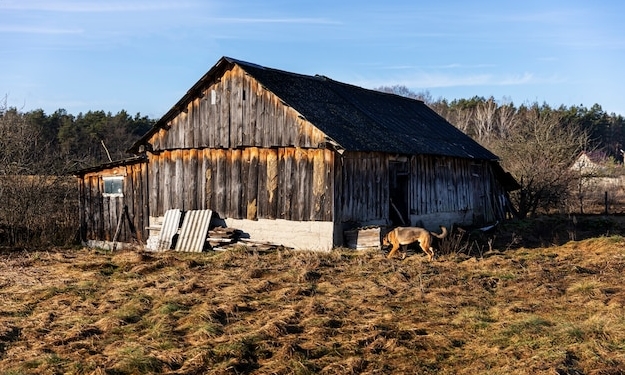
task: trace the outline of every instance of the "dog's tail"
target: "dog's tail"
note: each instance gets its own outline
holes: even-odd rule
[[[430,232],[430,234],[437,238],[442,239],[446,237],[448,233],[447,228],[444,226],[440,226],[441,232],[442,230],[441,234],[438,234],[434,232]]]

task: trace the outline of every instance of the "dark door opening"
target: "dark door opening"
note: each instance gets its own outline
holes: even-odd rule
[[[408,197],[410,178],[408,166],[408,162],[391,162],[389,165],[389,218],[393,226],[410,226],[409,213],[409,201]]]

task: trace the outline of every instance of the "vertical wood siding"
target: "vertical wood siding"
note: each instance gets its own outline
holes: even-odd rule
[[[184,210],[211,209],[223,217],[254,220],[260,218],[302,221],[332,221],[332,211],[333,179],[331,173],[334,162],[334,152],[326,149],[278,148],[262,148],[250,147],[243,149],[200,149],[167,151],[149,156],[148,166],[151,174],[150,183],[154,186],[164,186],[164,189],[151,189],[150,206],[152,216],[162,216],[168,208],[177,208]],[[170,191],[176,192],[176,199],[171,199]]]
[[[426,215],[439,213],[470,212],[475,223],[488,223],[502,219],[505,215],[502,204],[497,198],[505,193],[496,181],[488,162],[427,155],[418,155],[410,158],[408,194],[408,202],[411,215]],[[381,153],[346,152],[335,164],[336,188],[336,197],[335,206],[338,221],[344,223],[390,222],[389,211],[389,155]]]
[[[339,187],[337,191],[335,204],[338,210],[340,222],[354,222],[358,223],[376,221],[387,221],[389,196],[388,189],[388,156],[381,153],[347,152],[343,155],[342,162],[336,164]]]
[[[304,119],[294,110],[286,105],[278,98],[249,76],[236,65],[232,70],[226,71],[219,81],[209,85],[204,89],[199,97],[191,101],[168,125],[169,129],[162,129],[153,135],[150,141],[154,151],[181,149],[193,149],[211,148],[234,149],[248,147],[268,148],[283,147],[316,148],[326,140],[324,134]],[[215,104],[211,103],[214,96]]]
[[[504,217],[503,208],[496,198],[504,193],[496,181],[488,162],[455,158],[420,155],[411,158],[411,185],[410,192],[411,212],[418,215],[446,212],[473,212],[473,220],[477,223],[489,223]]]
[[[254,220],[260,218],[306,221],[311,220],[332,221],[334,152],[319,147],[325,144],[325,135],[235,65],[231,70],[226,71],[217,82],[211,83],[174,118],[162,129],[155,133],[149,141],[154,152],[149,154],[150,216],[162,216],[168,208],[191,209],[210,209],[225,217]]]
[[[146,242],[147,234],[144,228],[148,225],[149,210],[148,203],[148,175],[145,163],[137,163],[87,174],[79,178],[79,189],[81,193],[80,208],[81,236],[83,240],[113,241],[120,218],[125,214],[123,207],[127,207],[128,216],[123,218],[123,224],[120,229],[117,241],[122,242],[132,242],[134,235],[141,244]],[[104,196],[104,188],[103,177],[124,175],[123,196],[119,197]],[[131,228],[136,231],[133,236]]]

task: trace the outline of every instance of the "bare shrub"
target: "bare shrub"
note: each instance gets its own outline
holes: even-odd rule
[[[14,246],[59,245],[66,245],[74,239],[75,226],[78,209],[77,189],[73,177],[63,176],[64,171],[58,155],[44,137],[44,130],[26,121],[25,117],[15,110],[4,110],[0,104],[0,203],[0,245]]]

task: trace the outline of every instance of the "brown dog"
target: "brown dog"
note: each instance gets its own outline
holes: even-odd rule
[[[387,258],[391,258],[395,256],[401,245],[403,253],[402,259],[405,258],[405,250],[407,245],[418,242],[423,251],[427,254],[431,261],[434,257],[434,249],[432,246],[432,236],[442,239],[446,237],[448,233],[446,227],[440,226],[442,233],[438,234],[419,227],[398,227],[387,233],[383,238],[383,246],[393,245],[387,257]]]

